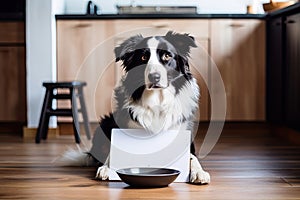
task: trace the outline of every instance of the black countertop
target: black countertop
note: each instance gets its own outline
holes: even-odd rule
[[[74,20],[83,19],[81,20],[88,19],[95,19],[99,20],[104,19],[102,20],[113,19],[216,19],[221,18],[244,19],[267,19],[283,15],[296,13],[300,11],[300,2],[282,9],[265,14],[110,14],[96,15],[72,14],[56,15],[56,19],[63,19]]]
[[[264,14],[114,14],[92,15],[76,15],[66,14],[64,15],[56,15],[56,19],[70,19],[68,20],[77,19],[108,19],[206,19],[215,18],[213,19],[220,18],[227,18],[248,19],[263,19],[267,16]]]

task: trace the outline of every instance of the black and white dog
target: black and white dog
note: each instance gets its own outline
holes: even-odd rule
[[[189,69],[188,59],[191,47],[196,47],[194,38],[186,34],[181,34],[169,32],[164,36],[145,37],[138,35],[131,37],[115,48],[116,62],[121,61],[125,72],[119,85],[115,90],[116,107],[114,112],[102,119],[93,139],[93,146],[90,152],[102,151],[104,156],[108,156],[108,151],[99,135],[104,135],[110,139],[112,128],[141,128],[145,129],[151,133],[156,134],[168,130],[189,130],[193,131],[193,123],[194,116],[198,109],[199,88]],[[210,175],[204,171],[195,155],[195,151],[194,144],[191,144],[191,161],[190,182],[204,184],[210,182]],[[97,171],[96,177],[103,180],[108,179],[108,159]]]

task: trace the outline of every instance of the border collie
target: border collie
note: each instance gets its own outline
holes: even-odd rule
[[[193,131],[193,121],[195,113],[198,111],[199,88],[189,69],[188,59],[191,47],[197,47],[193,37],[187,34],[179,34],[170,31],[164,36],[145,37],[138,35],[131,37],[115,48],[116,62],[121,61],[125,74],[122,78],[119,86],[114,89],[115,95],[116,107],[114,112],[102,119],[93,139],[93,144],[91,152],[100,151],[104,157],[98,158],[90,153],[93,158],[103,165],[97,169],[96,178],[104,180],[108,179],[108,158],[104,164],[99,160],[104,160],[109,154],[109,144],[103,144],[105,143],[101,135],[105,135],[110,141],[112,128],[142,128],[153,134],[158,134],[163,131],[170,130],[188,130]],[[195,154],[194,144],[192,142],[191,149],[190,182],[204,184],[210,182],[210,175],[203,170]]]

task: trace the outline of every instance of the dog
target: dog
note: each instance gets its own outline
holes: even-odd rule
[[[144,37],[141,35],[136,35],[129,38],[114,49],[116,57],[116,62],[121,62],[125,73],[121,80],[119,85],[115,88],[114,92],[116,104],[114,111],[110,114],[102,118],[94,136],[90,156],[100,164],[95,177],[102,180],[108,179],[109,147],[109,141],[111,137],[111,130],[114,128],[131,128],[129,129],[141,128],[146,130],[151,134],[158,134],[161,132],[169,130],[188,130],[193,131],[194,123],[193,119],[195,114],[198,110],[198,102],[200,94],[199,88],[195,79],[192,75],[190,70],[188,61],[191,47],[197,47],[193,37],[188,34],[181,34],[170,31],[163,36]],[[191,147],[190,182],[197,184],[206,184],[210,182],[210,174],[203,170],[195,154],[195,148],[192,142]],[[101,152],[101,157],[97,156],[91,152]],[[106,137],[108,142],[104,143]],[[104,163],[100,160],[106,160]]]

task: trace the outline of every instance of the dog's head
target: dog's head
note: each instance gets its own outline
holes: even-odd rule
[[[123,61],[123,66],[127,74],[126,80],[128,83],[127,89],[132,88],[129,92],[135,96],[137,92],[145,89],[150,90],[155,90],[166,89],[171,85],[175,86],[182,79],[189,80],[191,76],[188,63],[188,58],[191,47],[196,47],[196,45],[193,37],[186,34],[180,34],[172,32],[168,32],[165,36],[157,36],[144,38],[140,35],[138,35],[131,37],[115,48],[116,61]]]

